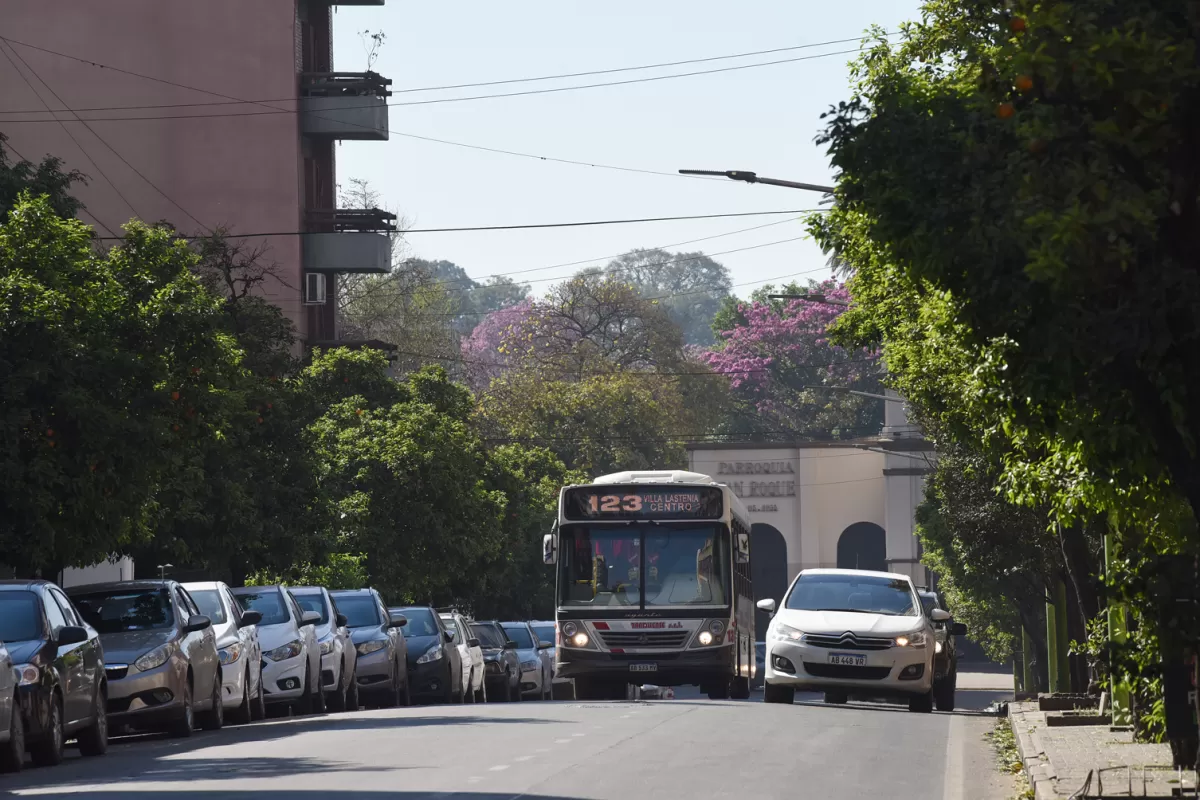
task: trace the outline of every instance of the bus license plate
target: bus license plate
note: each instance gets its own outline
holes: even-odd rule
[[[630,672],[657,672],[657,663],[634,663],[629,666]]]
[[[828,663],[837,665],[858,666],[866,666],[866,655],[842,653],[830,653],[828,656]]]

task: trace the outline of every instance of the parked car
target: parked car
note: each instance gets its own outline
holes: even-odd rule
[[[557,629],[555,621],[530,621],[530,625],[539,640],[550,645],[547,651],[547,656],[551,665],[551,679],[557,679],[556,665],[557,647]]]
[[[552,698],[552,680],[553,666],[549,656],[549,651],[553,644],[539,640],[528,622],[504,622],[502,626],[509,639],[517,644],[516,652],[520,663],[520,689],[523,696],[545,700]]]
[[[177,737],[190,737],[197,721],[204,729],[215,730],[223,727],[222,673],[212,624],[181,584],[170,580],[141,580],[72,587],[67,593],[84,621],[97,631],[103,649],[108,700],[108,723],[140,729],[166,731]]]
[[[19,688],[17,695],[24,741],[36,765],[54,765],[62,760],[66,738],[77,737],[81,752],[86,756],[102,755],[106,750],[108,741],[107,692],[104,670],[104,655],[97,631],[86,623],[60,588],[49,582],[37,580],[0,580],[0,635],[15,666]]]
[[[339,590],[330,592],[336,609],[346,616],[351,637],[357,653],[356,673],[360,702],[386,707],[411,705],[411,689],[407,666],[407,646],[400,631],[408,622],[402,615],[390,615],[377,590],[367,588],[356,590]]]
[[[795,578],[778,613],[774,599],[758,600],[758,608],[773,613],[767,636],[765,702],[791,704],[796,690],[824,691],[826,703],[845,704],[851,694],[905,699],[911,712],[927,713],[933,710],[934,622],[949,621],[949,613],[937,608],[926,616],[911,579],[904,574],[840,569],[807,569]]]
[[[454,635],[444,627],[438,614],[430,606],[392,607],[390,612],[404,615],[408,621],[402,630],[408,649],[407,658],[408,670],[414,698],[443,701],[447,703],[464,703],[466,694],[460,653],[453,643]]]
[[[934,675],[934,701],[938,711],[954,711],[957,677],[957,647],[956,636],[967,634],[965,625],[947,619],[932,622],[935,640]],[[932,618],[935,608],[949,614],[940,594],[934,591],[922,590],[918,592],[925,615]]]
[[[469,624],[473,634],[480,642],[485,664],[485,679],[487,683],[487,694],[489,701],[505,702],[521,700],[520,681],[520,660],[516,653],[517,644],[509,639],[503,628],[496,621],[482,622],[474,621]]]
[[[232,593],[244,610],[260,612],[261,618],[257,626],[262,653],[262,675],[266,705],[289,708],[298,714],[322,713],[325,709],[324,696],[320,684],[320,653],[313,626],[320,620],[317,614],[303,611],[285,586],[236,587]]]
[[[755,674],[751,682],[751,689],[762,689],[765,684],[765,664],[766,642],[755,642],[755,655],[756,663]]]
[[[0,640],[0,773],[19,771],[23,766],[25,751],[24,729],[21,712],[17,698],[18,673],[15,669],[11,656],[4,643]]]
[[[347,623],[347,617],[336,610],[329,592],[323,587],[295,587],[290,590],[303,610],[318,614],[321,619],[314,625],[321,657],[321,683],[326,696],[326,705],[334,711],[356,711],[359,705],[358,686],[355,674],[357,654]]]
[[[444,627],[454,635],[453,644],[458,649],[462,665],[463,679],[466,695],[470,702],[486,702],[486,693],[484,675],[485,666],[479,640],[472,635],[466,620],[460,613],[444,612],[439,615]]]
[[[183,584],[203,614],[211,619],[222,670],[222,694],[225,711],[231,722],[243,724],[265,717],[265,692],[262,676],[262,654],[257,625],[261,620],[261,612],[244,610],[224,582],[193,582]]]

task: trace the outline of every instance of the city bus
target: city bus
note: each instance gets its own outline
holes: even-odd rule
[[[750,524],[746,508],[729,487],[699,473],[677,471],[620,472],[596,478],[592,483],[561,488],[556,526],[544,539],[544,561],[556,566],[556,676],[574,681],[577,699],[625,699],[632,685],[697,686],[712,699],[748,698],[755,669],[755,608],[751,581]]]

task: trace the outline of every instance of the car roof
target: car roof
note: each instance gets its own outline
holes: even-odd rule
[[[293,594],[319,594],[325,591],[324,587],[316,586],[292,586],[287,587]]]
[[[231,592],[236,594],[239,593],[259,591],[270,590],[280,590],[286,588],[279,585],[265,585],[263,586],[246,586],[231,588]]]
[[[176,583],[170,579],[142,579],[140,580],[109,582],[104,582],[70,587],[66,590],[68,594],[81,594],[104,590],[119,589],[159,589],[166,588]]]
[[[57,585],[42,579],[6,579],[0,581],[0,591],[28,591],[39,587],[46,586]]]
[[[856,575],[903,580],[912,584],[912,579],[908,576],[901,573],[896,573],[880,571],[837,568],[811,568],[802,571],[801,575]]]
[[[367,595],[372,595],[376,594],[374,589],[367,587],[366,588],[352,589],[343,589],[329,590],[332,595],[354,595],[358,594]]]
[[[220,581],[198,581],[196,582],[188,582],[181,584],[187,590],[215,590],[224,584]]]

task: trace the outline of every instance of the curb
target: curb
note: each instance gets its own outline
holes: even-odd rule
[[[1046,757],[1035,730],[1026,720],[1026,711],[1014,710],[1014,704],[1009,707],[1009,720],[1021,761],[1030,784],[1033,789],[1036,800],[1062,800],[1069,796],[1059,794],[1056,789],[1057,777],[1050,762]]]

